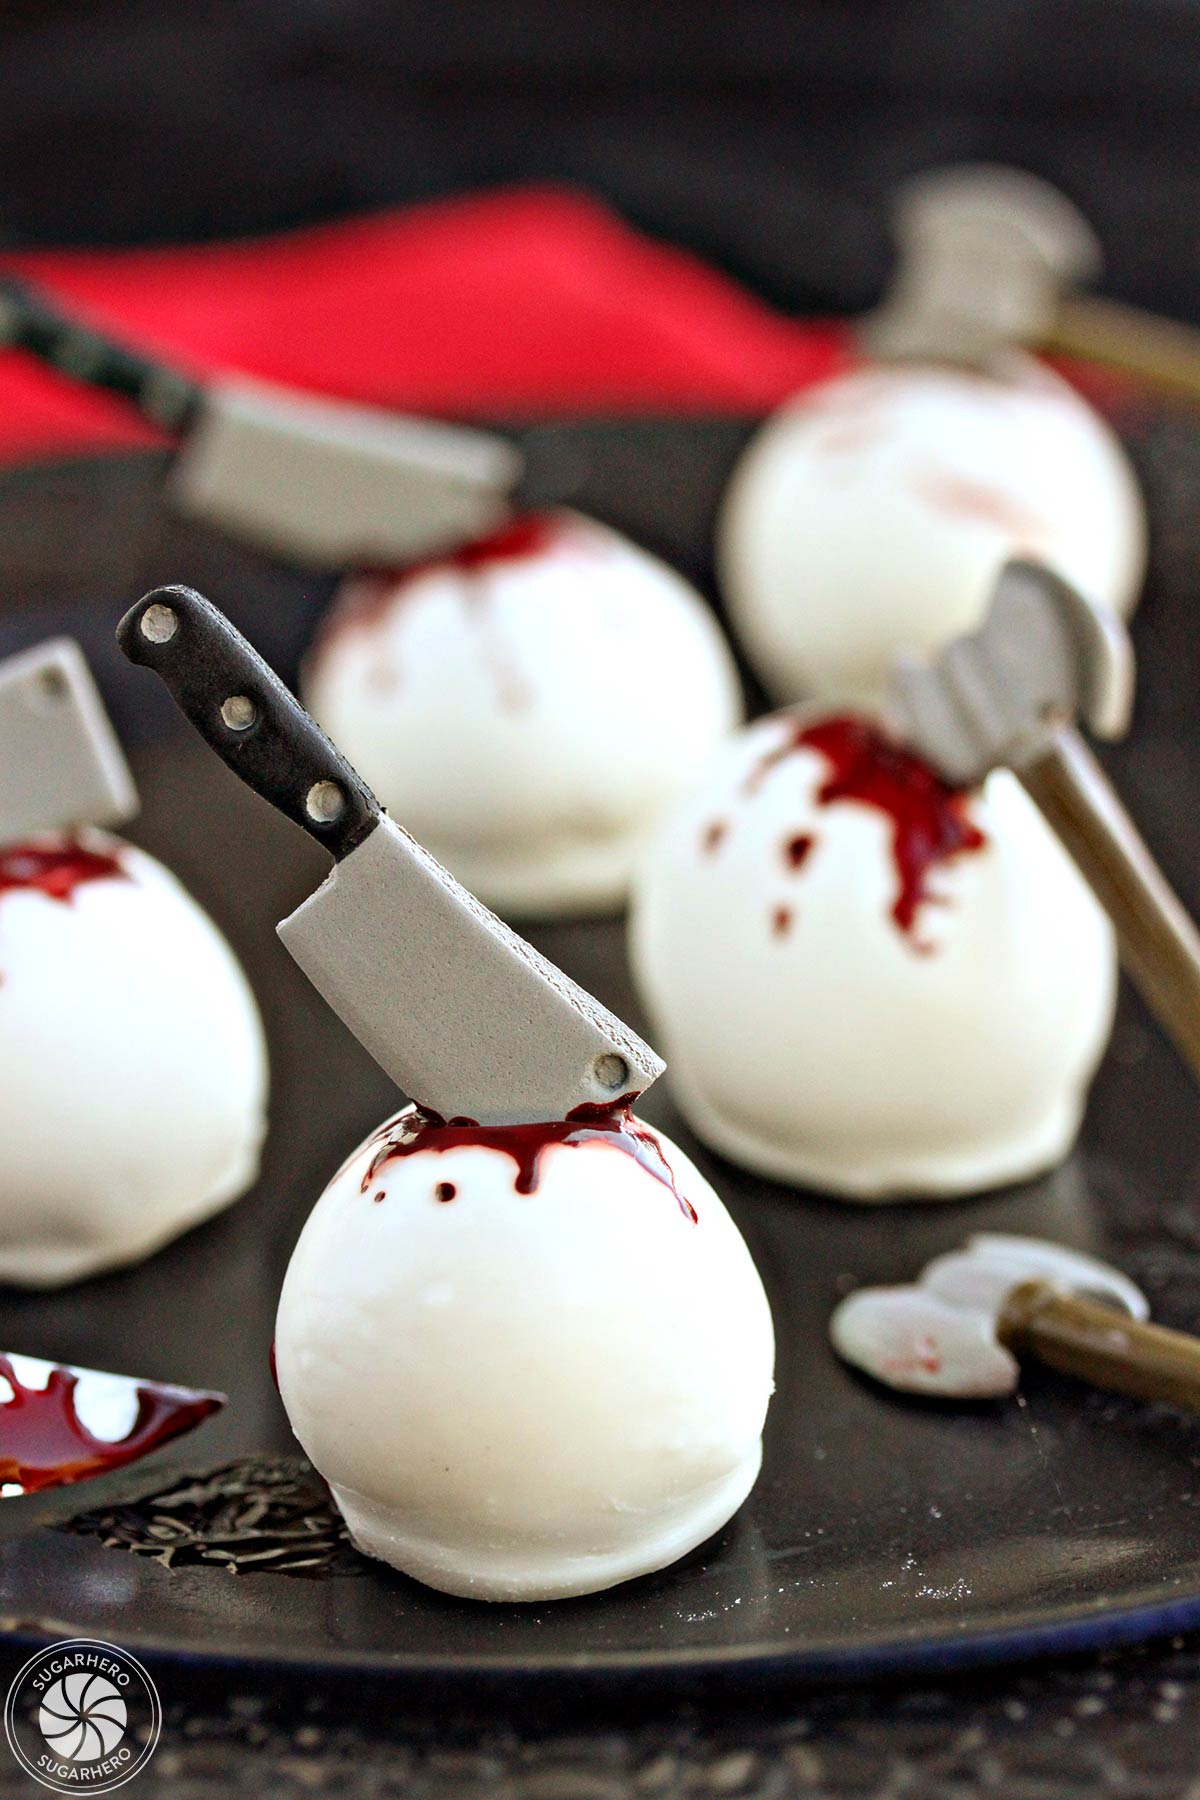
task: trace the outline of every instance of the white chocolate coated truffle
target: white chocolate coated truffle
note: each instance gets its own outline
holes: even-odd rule
[[[1145,517],[1135,478],[1113,433],[1071,387],[1032,359],[1015,356],[1001,380],[939,366],[864,366],[806,391],[769,420],[749,445],[724,498],[718,533],[718,571],[735,630],[769,691],[784,701],[811,695],[868,699],[882,690],[896,648],[932,651],[981,622],[1000,566],[1013,554],[1031,554],[1053,567],[1091,599],[1126,614],[1136,601],[1145,566]]]
[[[227,942],[175,878],[153,858],[104,834],[88,831],[74,838],[41,836],[0,852],[0,1280],[41,1287],[61,1284],[137,1260],[239,1196],[254,1181],[265,1124],[267,1064],[261,1025],[248,984]]]
[[[631,924],[634,970],[668,1062],[671,1088],[697,1134],[730,1158],[766,1175],[864,1200],[952,1196],[1030,1177],[1061,1159],[1076,1135],[1087,1086],[1111,1029],[1116,960],[1110,923],[1014,776],[997,770],[977,795],[956,794],[859,716],[800,712],[774,715],[740,734],[723,750],[705,786],[679,807],[650,853],[636,886]]]
[[[599,1126],[438,1127],[410,1109],[362,1145],[326,1189],[302,1232],[286,1276],[277,1319],[276,1362],[280,1391],[296,1436],[331,1488],[357,1546],[438,1590],[488,1600],[544,1600],[596,1591],[671,1563],[717,1531],[741,1505],[757,1476],[773,1366],[773,1328],[763,1288],[746,1246],[716,1193],[677,1147],[626,1114]]]
[[[395,818],[484,901],[510,916],[558,916],[611,911],[623,904],[633,863],[666,810],[741,716],[740,689],[730,654],[710,609],[677,573],[608,529],[571,512],[520,517],[487,539],[395,575],[350,579],[305,670],[307,703]]]

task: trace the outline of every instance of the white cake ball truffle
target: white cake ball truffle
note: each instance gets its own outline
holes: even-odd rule
[[[1032,1176],[1061,1159],[1076,1135],[1087,1087],[1110,1031],[1115,985],[1114,939],[1107,918],[1014,776],[997,770],[978,794],[959,794],[860,716],[798,712],[769,717],[730,741],[703,789],[678,808],[647,859],[633,897],[632,946],[635,973],[668,1060],[672,1089],[697,1135],[736,1161],[765,1175],[865,1200],[959,1195]]]
[[[945,366],[864,366],[808,390],[770,419],[750,444],[724,499],[718,532],[718,570],[734,628],[769,691],[784,701],[815,694],[868,699],[882,688],[897,647],[933,651],[982,620],[1000,566],[1012,555],[1031,554],[1052,566],[1091,599],[1127,614],[1135,603],[1145,566],[1145,514],[1133,474],[1113,433],[1069,385],[1031,359],[1014,355],[1000,380]]]
[[[626,1112],[543,1125],[492,1127],[439,1122],[411,1107],[365,1142],[326,1189],[303,1230],[284,1281],[274,1349],[280,1391],[297,1438],[329,1484],[359,1549],[444,1592],[490,1600],[543,1600],[597,1591],[672,1563],[719,1529],[740,1506],[756,1479],[773,1368],[773,1326],[761,1283],[747,1248],[717,1195],[680,1150]]]
[[[622,905],[632,866],[663,814],[741,717],[740,689],[731,657],[711,611],[679,575],[615,533],[576,514],[558,512],[518,518],[488,538],[391,576],[353,577],[345,586],[306,670],[305,693],[310,708],[396,818],[476,894],[509,916],[588,914]]]
[[[61,1284],[138,1260],[242,1194],[255,1179],[264,1130],[268,1070],[262,1028],[248,984],[227,942],[175,878],[153,858],[99,831],[47,836],[0,848],[0,1280],[38,1287]]]

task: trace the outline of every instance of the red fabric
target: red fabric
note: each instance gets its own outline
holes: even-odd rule
[[[235,369],[326,393],[446,417],[553,416],[602,412],[756,412],[843,364],[847,342],[840,326],[787,320],[691,255],[642,237],[593,200],[569,190],[542,187],[493,192],[254,241],[138,251],[46,251],[9,256],[4,262],[103,325],[195,372]],[[151,443],[154,436],[114,400],[85,394],[17,352],[0,353],[0,458]]]

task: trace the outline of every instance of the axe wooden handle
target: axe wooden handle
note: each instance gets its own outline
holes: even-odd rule
[[[997,1324],[998,1339],[1017,1356],[1030,1355],[1059,1371],[1107,1389],[1154,1401],[1163,1401],[1200,1413],[1200,1338],[1132,1318],[1117,1309],[1081,1295],[1066,1292],[1037,1279],[1020,1285],[1007,1296]]]
[[[1049,352],[1111,365],[1156,384],[1200,400],[1200,332],[1192,326],[1110,300],[1091,296],[1067,295],[1061,301],[1055,319],[1040,339],[1039,347]]]
[[[1200,1079],[1200,933],[1166,880],[1089,747],[1073,727],[1058,731],[1048,750],[1017,770],[1021,781],[1063,843],[1114,923],[1123,962],[1154,1014]]]

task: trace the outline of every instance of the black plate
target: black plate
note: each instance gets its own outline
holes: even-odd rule
[[[228,1389],[233,1402],[219,1419],[131,1474],[61,1497],[0,1502],[3,1625],[14,1638],[96,1634],[148,1654],[507,1680],[544,1676],[705,1680],[738,1676],[842,1677],[1095,1645],[1200,1623],[1200,1420],[1091,1394],[1065,1380],[1030,1372],[1020,1403],[959,1409],[895,1401],[835,1362],[823,1332],[836,1297],[855,1283],[904,1277],[973,1228],[1039,1232],[1115,1259],[1145,1285],[1165,1322],[1200,1325],[1200,1103],[1186,1075],[1129,994],[1090,1111],[1082,1152],[1049,1180],[970,1203],[863,1211],[754,1180],[703,1152],[658,1089],[645,1112],[683,1142],[727,1198],[759,1261],[779,1328],[778,1392],[769,1417],[765,1471],[752,1499],[729,1530],[676,1568],[590,1599],[521,1608],[450,1601],[383,1569],[319,1579],[169,1569],[37,1522],[94,1504],[108,1488],[164,1486],[173,1470],[200,1472],[252,1451],[293,1448],[266,1366],[275,1297],[299,1224],[341,1156],[394,1105],[394,1091],[290,964],[272,929],[323,873],[321,854],[253,798],[188,736],[154,680],[122,664],[108,638],[120,610],[153,580],[186,579],[209,590],[289,675],[325,590],[168,522],[157,504],[158,460],[143,457],[17,472],[0,480],[0,652],[66,627],[85,641],[134,750],[146,808],[132,835],[175,867],[226,929],[251,971],[269,1026],[274,1065],[273,1124],[261,1183],[247,1200],[137,1269],[44,1297],[6,1290],[0,1298],[0,1344],[90,1364]],[[1134,433],[1159,528],[1156,573],[1137,630],[1145,673],[1137,737],[1111,759],[1119,780],[1191,904],[1200,902],[1200,739],[1192,715],[1197,675],[1189,529],[1200,440],[1191,422],[1157,418]],[[631,529],[705,581],[712,503],[745,431],[740,425],[647,425],[559,429],[554,447],[579,470],[579,503]],[[617,924],[561,925],[533,932],[537,944],[620,1011],[637,1020]]]

